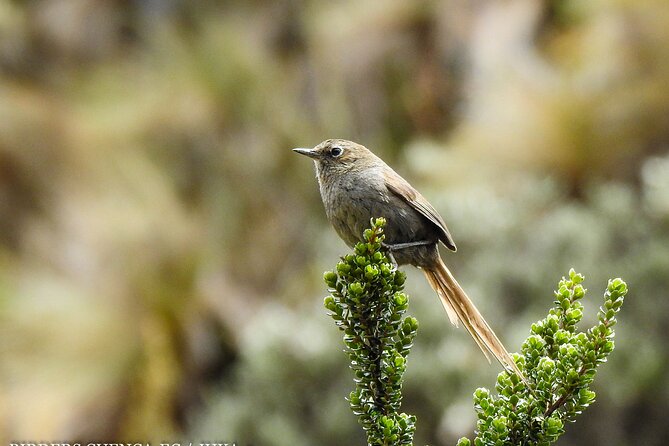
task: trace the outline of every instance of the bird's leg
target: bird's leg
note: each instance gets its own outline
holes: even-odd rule
[[[383,247],[391,251],[395,251],[403,249],[412,247],[429,245],[435,243],[432,241],[425,240],[423,241],[419,241],[402,243],[394,244],[388,244],[382,243]]]
[[[393,255],[393,251],[397,251],[403,249],[412,247],[429,245],[435,242],[425,241],[421,241],[391,244],[381,243],[382,247],[386,250],[387,255],[393,265],[393,269],[397,271],[398,264]]]

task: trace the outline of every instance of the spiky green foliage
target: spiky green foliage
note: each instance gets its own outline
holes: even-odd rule
[[[587,292],[582,284],[584,277],[572,270],[558,284],[553,307],[545,319],[532,324],[531,333],[514,359],[527,378],[529,387],[514,374],[502,372],[498,375],[495,396],[486,388],[478,388],[474,394],[474,403],[478,418],[474,442],[475,446],[548,445],[556,441],[564,432],[565,424],[573,420],[595,401],[595,394],[590,388],[598,367],[614,349],[613,327],[627,291],[627,284],[619,278],[610,280],[598,316],[598,323],[586,331],[579,331],[577,327],[583,316],[583,307],[580,301]],[[334,271],[326,272],[324,278],[332,294],[325,299],[325,306],[344,335],[345,350],[350,359],[356,386],[349,396],[350,406],[366,432],[369,445],[411,445],[415,431],[416,417],[399,412],[402,398],[401,392],[407,357],[412,346],[418,324],[414,317],[402,317],[408,308],[408,297],[403,292],[405,275],[394,268],[382,250],[384,219],[372,220],[372,227],[364,232],[364,242],[356,245],[353,253],[342,258]],[[470,446],[473,441],[461,437],[457,446]]]
[[[372,221],[372,227],[364,232],[364,243],[357,243],[353,253],[346,256],[337,264],[336,271],[325,272],[324,278],[332,295],[326,298],[324,304],[339,328],[344,332],[344,341],[354,374],[355,388],[349,395],[350,406],[366,432],[368,445],[412,445],[415,429],[416,417],[399,412],[402,398],[402,380],[410,350],[418,327],[417,319],[403,316],[408,306],[408,296],[402,292],[406,276],[394,267],[381,250],[385,220],[381,218]]]
[[[556,441],[564,432],[565,423],[573,420],[595,400],[595,393],[590,388],[598,367],[614,349],[614,334],[613,327],[627,291],[627,284],[619,278],[609,281],[604,297],[604,303],[598,314],[598,324],[584,332],[578,331],[577,326],[583,315],[583,307],[579,300],[587,293],[581,284],[584,277],[571,269],[567,278],[562,278],[555,293],[555,304],[546,318],[532,325],[531,334],[522,345],[522,356],[516,355],[516,362],[527,377],[531,387],[531,391],[515,376],[503,372],[498,375],[495,396],[486,388],[478,388],[474,394],[474,404],[478,416],[476,437],[474,441],[475,446],[510,445],[548,445]],[[467,446],[472,443],[468,438],[461,438],[457,446]]]

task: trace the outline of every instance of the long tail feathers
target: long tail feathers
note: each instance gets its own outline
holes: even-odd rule
[[[451,322],[457,327],[460,320],[490,363],[489,353],[493,355],[507,371],[514,372],[527,384],[526,379],[513,360],[511,356],[470,299],[452,275],[444,263],[440,260],[437,268],[433,270],[423,270],[431,286],[437,293],[446,311]]]

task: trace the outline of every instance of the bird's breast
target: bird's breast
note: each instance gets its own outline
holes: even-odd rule
[[[334,178],[319,177],[321,194],[328,219],[340,237],[350,246],[361,240],[363,231],[370,226],[370,219],[381,215],[375,215],[380,203],[387,202],[388,198],[373,180],[364,175],[350,174]]]
[[[408,204],[387,189],[382,175],[374,170],[369,170],[364,172],[350,172],[346,175],[334,177],[320,175],[319,180],[321,193],[327,216],[329,220],[339,235],[347,244],[352,245],[361,240],[363,231],[369,227],[371,218],[383,217],[388,221],[385,229],[386,243],[405,243],[421,237],[435,238],[432,234],[426,234],[427,225],[423,218]]]

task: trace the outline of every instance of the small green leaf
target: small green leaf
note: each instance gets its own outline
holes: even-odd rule
[[[328,286],[330,288],[334,288],[336,284],[337,276],[337,274],[333,271],[328,271],[324,273],[324,280]]]

